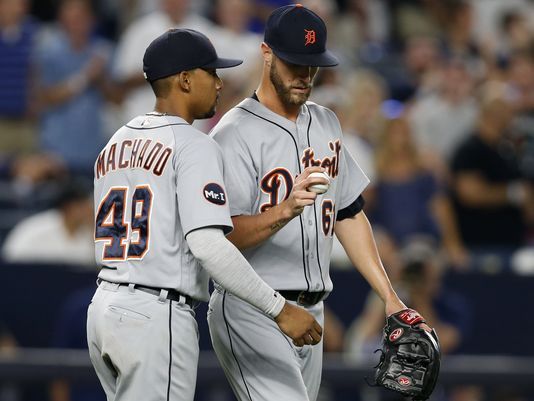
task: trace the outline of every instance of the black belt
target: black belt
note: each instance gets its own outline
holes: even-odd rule
[[[180,302],[181,301],[185,301],[186,304],[193,308],[194,303],[193,299],[189,296],[181,293],[173,289],[164,289],[168,292],[166,299]],[[144,286],[138,284],[134,284],[133,288],[156,296],[159,296],[163,288],[159,288]],[[114,283],[98,278],[96,283],[99,285],[103,282],[108,282],[112,284],[116,284],[120,286],[129,286],[129,283]]]
[[[319,302],[325,297],[326,293],[325,291],[317,292],[312,292],[293,290],[279,290],[278,292],[287,300],[294,301],[298,304],[304,306],[310,306],[314,305]]]

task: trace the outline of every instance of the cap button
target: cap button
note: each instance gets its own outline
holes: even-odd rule
[[[297,3],[296,2],[295,7],[303,7],[303,5],[299,3]]]

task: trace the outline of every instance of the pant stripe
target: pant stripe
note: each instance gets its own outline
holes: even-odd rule
[[[170,397],[171,376],[172,358],[172,300],[169,300],[169,357],[168,378],[168,384],[166,401],[169,401]]]
[[[226,327],[229,339],[230,347],[233,356],[235,360],[247,392],[249,400],[252,401],[252,398],[242,371],[241,367],[237,358],[234,351],[233,346],[232,338],[230,332],[230,325],[226,317],[225,308],[226,294],[228,293],[224,290],[222,305],[223,318],[225,322]]]

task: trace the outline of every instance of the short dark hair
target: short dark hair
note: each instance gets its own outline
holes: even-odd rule
[[[171,88],[170,76],[153,81],[149,82],[156,97],[159,98],[165,98],[170,94]]]

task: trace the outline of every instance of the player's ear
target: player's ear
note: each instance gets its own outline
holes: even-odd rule
[[[182,91],[186,92],[190,92],[191,90],[191,76],[190,71],[183,71],[179,73],[178,78],[178,84]]]
[[[262,42],[261,46],[261,50],[264,60],[265,63],[270,66],[272,62],[273,53],[271,48],[264,42]]]

